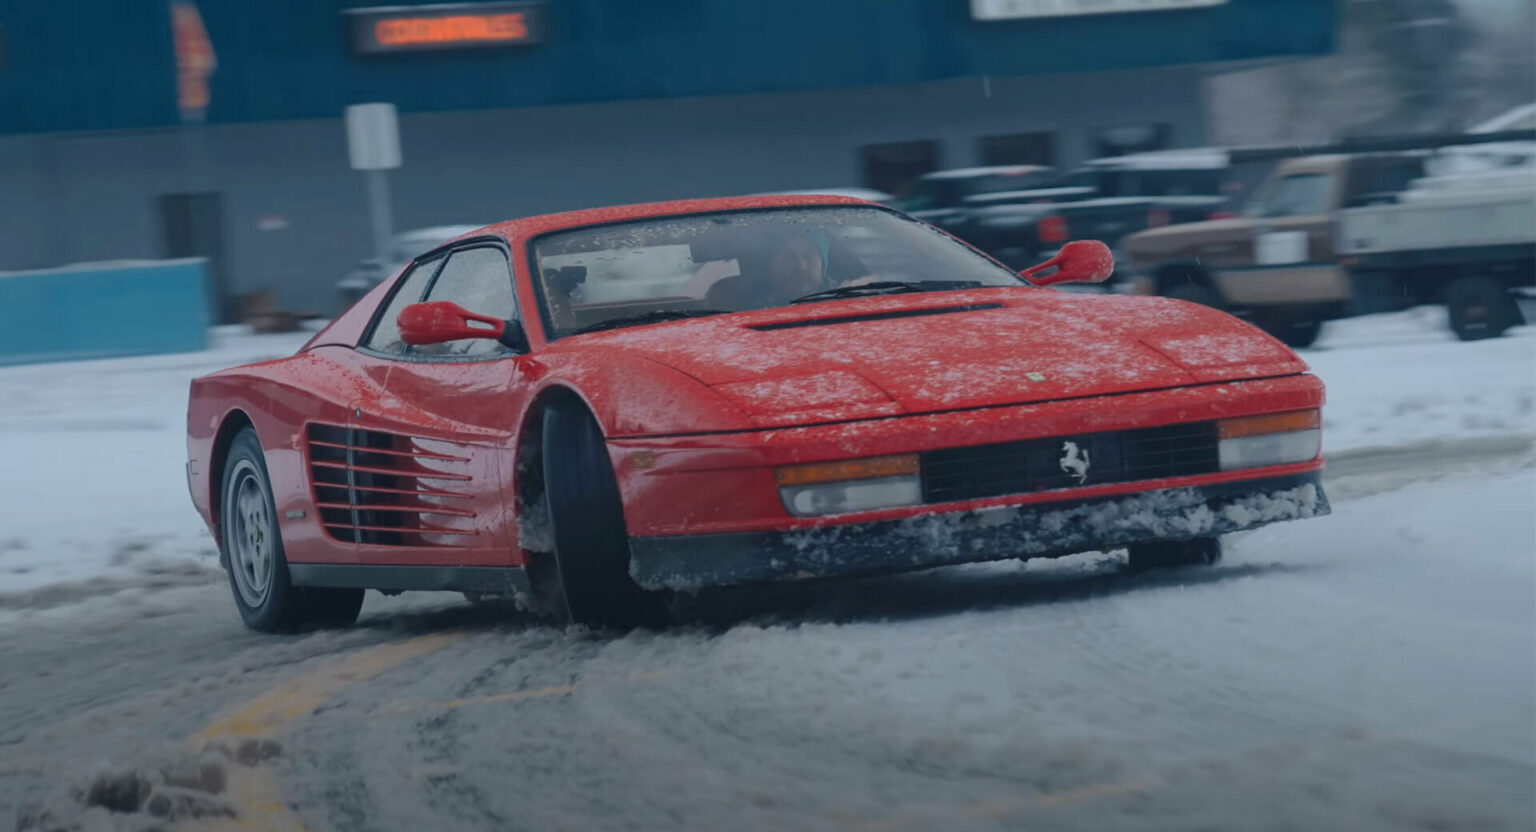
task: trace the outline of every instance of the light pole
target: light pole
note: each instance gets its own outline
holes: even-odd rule
[[[365,173],[370,218],[376,255],[382,268],[386,266],[389,241],[392,235],[393,222],[387,171],[401,166],[401,156],[397,114],[393,103],[368,103],[348,106],[345,113],[350,166]]]

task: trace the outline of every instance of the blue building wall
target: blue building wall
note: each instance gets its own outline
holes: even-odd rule
[[[973,21],[968,0],[550,0],[545,42],[526,47],[362,56],[349,49],[343,9],[400,3],[393,0],[203,0],[198,4],[218,57],[208,121],[217,123],[335,117],[347,103],[390,99],[405,113],[915,83],[960,77],[1057,74],[1327,53],[1333,48],[1337,0],[1235,0],[1210,8],[1007,21]],[[169,5],[161,0],[0,0],[0,134],[152,127],[178,123]]]
[[[0,365],[205,350],[210,322],[204,265],[201,261],[173,261],[118,267],[92,267],[0,274],[0,302],[4,323],[0,328]]]

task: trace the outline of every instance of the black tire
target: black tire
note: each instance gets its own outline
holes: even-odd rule
[[[1221,538],[1212,536],[1180,541],[1162,541],[1127,546],[1129,570],[1139,572],[1165,568],[1196,566],[1210,566],[1219,563],[1222,557]]]
[[[1322,321],[1311,315],[1303,313],[1279,311],[1273,311],[1259,314],[1254,322],[1263,330],[1288,346],[1296,348],[1305,348],[1315,343],[1321,331]]]
[[[1162,296],[1186,301],[1220,309],[1224,306],[1221,298],[1214,290],[1204,283],[1196,282],[1182,282],[1163,287],[1159,292]]]
[[[1486,277],[1473,276],[1458,279],[1445,288],[1444,297],[1448,310],[1451,329],[1460,340],[1468,341],[1499,337],[1510,327],[1520,323],[1521,317],[1518,307],[1507,289],[1497,281]]]
[[[305,624],[322,628],[339,628],[351,626],[358,618],[364,598],[365,590],[358,588],[337,588],[299,587],[303,602]]]
[[[542,453],[546,490],[555,545],[552,592],[554,604],[572,622],[601,627],[624,628],[661,625],[667,620],[663,596],[646,591],[633,582],[629,574],[630,550],[621,497],[601,429],[591,415],[579,404],[562,402],[553,405],[544,412]]]
[[[236,606],[245,624],[255,631],[271,633],[291,631],[308,625],[345,626],[355,621],[363,601],[363,589],[325,589],[296,587],[291,582],[263,453],[255,431],[247,427],[233,438],[224,462],[220,494],[220,546]]]

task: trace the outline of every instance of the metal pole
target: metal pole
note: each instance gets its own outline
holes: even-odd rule
[[[393,224],[387,171],[382,169],[365,170],[368,193],[369,209],[374,239],[376,255],[380,261],[381,267],[387,268],[389,264],[387,258],[389,241],[392,235]]]

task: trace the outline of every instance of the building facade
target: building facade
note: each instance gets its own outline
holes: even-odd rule
[[[594,0],[401,6],[359,12],[367,0],[203,0],[196,6],[214,58],[205,112],[180,112],[172,3],[89,0],[50,4],[0,1],[0,271],[84,261],[207,255],[221,298],[272,290],[286,308],[332,312],[336,280],[373,249],[363,176],[349,167],[342,113],[347,104],[385,101],[399,108],[403,165],[389,174],[395,228],[498,221],[512,216],[614,203],[771,191],[859,186],[890,190],[925,170],[979,164],[1045,163],[1060,166],[1129,150],[1201,145],[1206,139],[1201,80],[1215,67],[1325,53],[1334,45],[1334,0],[647,0]],[[1065,14],[1123,7],[1142,11]]]

